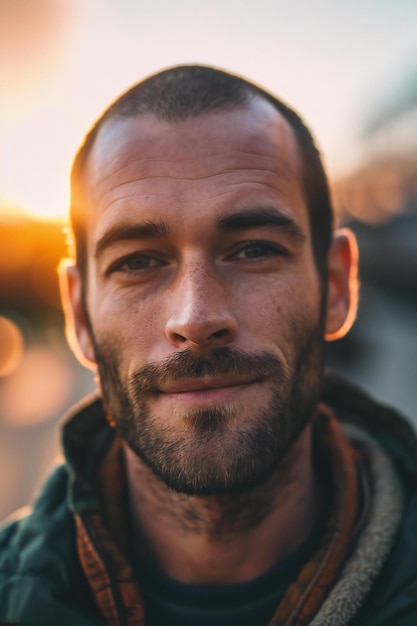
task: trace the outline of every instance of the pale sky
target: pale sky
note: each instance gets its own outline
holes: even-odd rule
[[[66,214],[68,200],[68,174],[73,154],[95,117],[121,92],[145,75],[167,66],[182,63],[212,64],[239,73],[272,91],[299,110],[315,133],[331,175],[343,174],[354,167],[361,154],[357,136],[361,126],[405,74],[417,65],[417,1],[411,0],[213,0],[203,3],[192,0],[6,0],[0,0],[0,205],[8,203],[38,214],[57,216]]]

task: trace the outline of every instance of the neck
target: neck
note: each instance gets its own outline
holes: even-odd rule
[[[321,511],[321,490],[313,467],[311,429],[308,425],[274,473],[262,484],[244,494],[200,496],[190,496],[176,493],[169,489],[125,445],[125,451],[130,501],[131,526],[133,530],[135,550],[138,561],[151,564],[166,575],[181,582],[215,584],[242,582],[259,576],[296,550],[310,534]]]

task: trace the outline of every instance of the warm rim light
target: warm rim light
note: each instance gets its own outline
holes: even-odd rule
[[[8,376],[14,372],[20,363],[24,349],[24,343],[22,334],[18,326],[11,320],[0,315],[0,377]]]
[[[357,242],[353,232],[346,228],[340,228],[335,232],[334,237],[337,238],[341,237],[347,239],[349,243],[349,253],[350,257],[348,263],[349,268],[347,280],[348,304],[346,315],[342,325],[334,332],[325,334],[325,341],[334,341],[343,338],[350,330],[356,320],[359,298],[359,281],[358,274],[359,252]]]

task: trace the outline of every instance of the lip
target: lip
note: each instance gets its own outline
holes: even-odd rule
[[[259,381],[259,379],[250,378],[245,379],[227,376],[223,376],[219,377],[208,377],[184,380],[162,388],[158,390],[159,393],[164,394],[182,394],[196,392],[200,392],[215,391],[219,390],[245,386]]]
[[[205,378],[182,381],[163,389],[159,390],[158,395],[161,400],[165,400],[191,407],[206,406],[213,406],[235,402],[239,400],[242,393],[260,380],[251,378],[245,380],[227,377],[220,378]]]

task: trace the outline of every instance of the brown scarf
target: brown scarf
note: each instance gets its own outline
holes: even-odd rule
[[[328,519],[319,545],[310,561],[304,565],[296,581],[290,585],[268,626],[306,626],[319,609],[338,576],[352,546],[359,515],[359,484],[358,477],[359,453],[354,450],[343,433],[339,424],[326,406],[321,404],[314,420],[314,430],[318,453],[327,461],[332,501]],[[124,555],[129,553],[127,544],[126,485],[124,462],[120,440],[116,437],[103,459],[98,475],[98,487],[102,503],[102,514],[76,516],[77,541],[79,558],[101,614],[109,626],[118,626],[123,623],[129,626],[145,626],[143,600],[135,580],[133,569]]]

